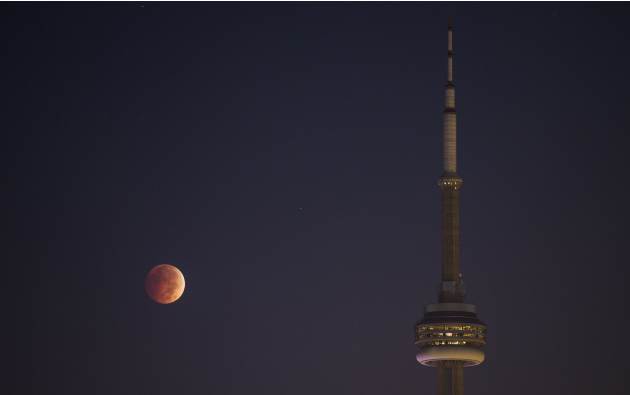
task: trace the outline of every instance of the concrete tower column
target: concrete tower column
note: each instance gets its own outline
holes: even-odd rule
[[[442,365],[437,367],[437,376],[438,392],[437,390],[438,395],[453,395],[451,381],[452,383],[452,370],[448,367]]]
[[[464,395],[463,380],[463,366],[462,366],[456,362],[445,362],[444,364],[438,367],[438,395]]]
[[[453,395],[464,395],[464,385],[463,378],[464,380],[463,371],[463,366],[459,365],[452,367],[452,381]]]
[[[460,267],[460,193],[461,179],[454,179],[445,182],[444,180],[440,183],[441,191],[441,217],[442,227],[441,231],[442,241],[442,281],[454,287],[459,280]],[[442,302],[463,302],[454,295],[445,295],[444,291],[453,291],[454,294],[456,290],[454,289],[442,290],[440,300]]]

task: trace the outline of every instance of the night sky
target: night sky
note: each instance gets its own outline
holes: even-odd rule
[[[448,14],[454,17],[460,173],[465,181],[462,196],[462,268],[469,296],[489,328],[485,364],[465,371],[466,394],[622,394],[625,388],[628,344],[625,322],[629,199],[626,153],[630,147],[629,9],[626,5],[516,4],[188,4],[0,4],[2,151],[5,184],[5,268],[5,312],[16,335],[11,365],[23,374],[13,376],[16,394],[310,394],[399,395],[436,393],[436,372],[415,362],[414,326],[427,303],[436,302],[440,268],[438,177],[441,173],[441,122],[446,69],[446,28]],[[156,305],[143,291],[147,270],[161,262],[177,265],[187,278],[186,293],[172,305]]]

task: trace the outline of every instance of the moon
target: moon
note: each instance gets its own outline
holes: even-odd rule
[[[149,297],[156,302],[160,304],[169,304],[178,300],[183,294],[185,287],[185,280],[181,271],[175,266],[167,264],[161,264],[152,268],[147,275],[145,282],[145,289]]]

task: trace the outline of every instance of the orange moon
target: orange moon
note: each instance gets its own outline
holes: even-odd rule
[[[185,280],[183,274],[177,267],[167,264],[161,264],[152,268],[147,275],[145,282],[145,289],[149,297],[156,302],[162,304],[169,304],[174,302],[182,296],[185,288]]]

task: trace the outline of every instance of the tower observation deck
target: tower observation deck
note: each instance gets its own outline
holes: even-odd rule
[[[448,32],[448,65],[443,126],[443,173],[437,182],[441,192],[441,238],[442,250],[441,279],[438,296],[438,303],[427,305],[422,319],[416,324],[415,343],[419,350],[416,357],[420,364],[438,369],[438,395],[463,395],[463,368],[481,364],[484,360],[484,348],[486,341],[486,325],[477,318],[475,305],[465,303],[465,289],[460,268],[460,220],[459,216],[460,196],[463,180],[457,173],[457,164],[455,90],[453,71],[453,27],[449,19]]]

